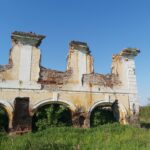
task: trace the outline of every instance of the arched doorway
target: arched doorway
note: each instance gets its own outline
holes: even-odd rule
[[[1,103],[0,105],[0,132],[6,131],[7,132],[8,132],[9,120],[9,118],[7,112],[5,108]]]
[[[108,102],[100,102],[98,103],[94,106],[93,107],[90,112],[90,125],[91,127],[95,127],[106,124],[111,123],[113,123],[119,121],[119,114],[118,103],[116,100],[114,103]]]
[[[72,126],[72,114],[70,109],[66,105],[57,103],[49,103],[51,104],[46,104],[38,107],[35,112],[32,119],[32,130],[34,131],[41,130],[45,129],[49,127],[55,127],[68,126]]]

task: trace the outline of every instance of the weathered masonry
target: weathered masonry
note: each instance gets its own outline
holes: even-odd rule
[[[41,60],[41,53],[38,47],[41,43],[45,36],[32,33],[17,32],[13,32],[11,37],[12,41],[12,47],[10,51],[9,61],[8,65],[0,65],[0,106],[4,108],[7,113],[9,122],[8,127],[9,131],[20,132],[31,130],[32,117],[38,108],[51,103],[58,104],[62,104],[68,107],[72,113],[72,122],[74,126],[86,127],[90,127],[90,119],[92,111],[99,106],[106,107],[110,107],[113,109],[113,113],[117,121],[123,124],[131,123],[137,121],[137,117],[139,112],[139,104],[137,92],[135,65],[134,59],[140,51],[137,49],[127,48],[122,50],[119,54],[113,55],[112,62],[112,67],[111,74],[105,74],[107,75],[99,74],[94,72],[93,61],[88,45],[82,42],[71,41],[69,45],[69,50],[67,58],[67,68],[65,72],[45,68],[40,64]],[[81,122],[77,121],[82,118]]]

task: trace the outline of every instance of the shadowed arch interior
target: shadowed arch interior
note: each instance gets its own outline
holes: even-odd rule
[[[0,131],[4,131],[8,132],[9,118],[7,112],[5,108],[6,107],[1,104],[0,105]]]
[[[50,103],[48,104],[47,104],[40,106],[36,109],[36,111],[33,116],[32,121],[32,130],[34,131],[46,129],[47,127],[51,127],[66,126],[72,126],[72,116],[71,111],[67,105],[65,105],[57,103]]]
[[[90,125],[91,127],[95,127],[101,125],[109,123],[113,123],[119,121],[119,113],[118,104],[116,100],[114,103],[107,102],[101,103],[97,105],[91,110],[90,119]]]

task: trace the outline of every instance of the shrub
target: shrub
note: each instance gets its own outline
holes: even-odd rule
[[[141,127],[150,128],[150,106],[142,106],[144,107],[140,107],[140,112],[139,117],[140,115],[140,121]]]
[[[90,118],[91,122],[92,123],[90,123],[92,127],[94,127],[105,124],[110,123],[112,123],[116,121],[115,116],[114,118],[113,111],[111,109],[107,108],[98,107],[94,109],[91,115],[91,120]]]
[[[47,105],[40,108],[39,108],[37,112],[33,118],[33,129],[34,131],[38,130],[42,130],[48,128],[46,127],[51,127],[66,126],[70,126],[72,125],[71,118],[71,114],[70,110],[66,107],[62,105],[58,104],[50,104],[52,105]]]

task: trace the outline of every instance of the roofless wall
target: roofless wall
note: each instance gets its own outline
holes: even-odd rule
[[[78,125],[81,127],[90,127],[90,119],[91,113],[96,107],[100,106],[105,108],[109,107],[113,108],[113,112],[119,122],[123,124],[138,122],[139,104],[136,81],[135,62],[135,58],[140,51],[134,48],[129,48],[123,49],[120,53],[113,55],[112,62],[112,67],[111,74],[100,74],[94,72],[93,59],[91,52],[87,43],[76,41],[71,41],[69,45],[69,50],[67,60],[66,71],[59,71],[43,67],[40,63],[41,61],[41,50],[38,48],[45,36],[33,33],[13,32],[11,37],[12,39],[12,47],[10,51],[9,64],[4,66],[0,65],[0,104],[5,105],[7,111],[9,115],[9,128],[15,130],[19,129],[15,126],[22,126],[18,120],[14,120],[15,118],[16,112],[20,112],[21,115],[26,114],[28,118],[32,117],[35,111],[39,107],[50,103],[65,104],[72,112],[72,120],[77,126],[78,119],[82,118],[82,124]],[[20,106],[16,109],[22,108],[26,109],[16,110],[15,100],[17,99],[24,102],[17,102]],[[31,130],[31,120],[25,123]],[[24,106],[26,104],[25,100],[27,100],[28,105]]]

